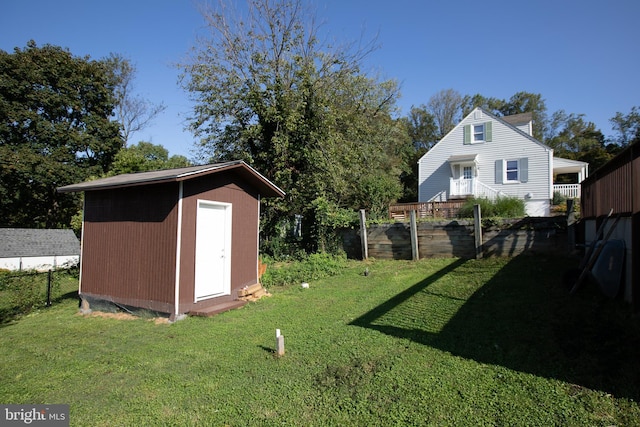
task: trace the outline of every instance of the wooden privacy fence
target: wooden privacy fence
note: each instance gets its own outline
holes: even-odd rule
[[[405,203],[397,203],[389,206],[389,218],[400,221],[404,221],[409,220],[410,212],[415,211],[418,218],[454,218],[457,216],[458,212],[465,202],[465,200],[452,200],[454,201],[440,202],[427,202]]]
[[[567,234],[566,217],[529,217],[489,222],[485,221],[482,227],[476,227],[481,221],[479,217],[472,220],[414,221],[383,224],[371,224],[352,232],[355,236],[343,235],[344,248],[350,256],[361,258],[373,257],[379,259],[415,259],[435,257],[449,257],[474,258],[496,256],[514,256],[527,252],[531,253],[566,254],[569,249]],[[366,240],[366,252],[361,244]]]

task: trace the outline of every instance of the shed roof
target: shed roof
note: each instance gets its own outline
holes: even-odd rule
[[[73,231],[69,229],[36,229],[14,228],[0,228],[0,258],[47,256],[74,255],[80,255],[80,247],[79,242]]]
[[[286,194],[279,188],[243,161],[234,161],[229,162],[163,170],[125,174],[65,186],[57,189],[60,193],[100,190],[136,186],[183,181],[225,171],[233,170],[257,187],[261,195],[269,197],[282,197]]]

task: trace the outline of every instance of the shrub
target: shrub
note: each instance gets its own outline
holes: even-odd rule
[[[523,200],[513,197],[498,197],[494,203],[495,207],[495,216],[507,218],[512,218],[521,217],[525,216],[525,205]]]
[[[552,205],[554,205],[555,206],[564,204],[566,201],[566,197],[560,192],[557,191],[553,193]]]
[[[474,198],[468,199],[459,211],[458,216],[461,218],[472,218],[473,216],[474,205],[479,204],[481,209],[481,213],[483,217],[501,217],[508,218],[521,217],[525,216],[525,208],[524,201],[515,197],[498,197],[494,202],[486,198]]]
[[[282,286],[300,283],[332,276],[338,274],[347,264],[347,259],[345,254],[335,255],[324,253],[316,253],[307,256],[302,260],[278,264],[274,263],[272,259],[266,258],[262,261],[269,265],[261,280],[262,284],[267,287],[274,286]]]

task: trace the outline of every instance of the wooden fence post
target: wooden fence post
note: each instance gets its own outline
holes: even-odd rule
[[[368,260],[368,243],[367,239],[366,218],[366,214],[364,209],[359,210],[360,218],[360,232],[362,252],[362,256],[363,260]]]
[[[419,254],[418,239],[417,230],[416,211],[411,209],[410,216],[410,225],[412,257],[413,261],[419,260]]]
[[[483,257],[483,247],[482,249],[483,243],[482,233],[481,212],[481,208],[479,204],[475,204],[474,207],[474,225],[475,247],[476,259],[479,259]]]

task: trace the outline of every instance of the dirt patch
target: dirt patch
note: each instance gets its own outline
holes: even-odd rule
[[[92,311],[91,313],[84,315],[81,313],[78,314],[87,317],[97,317],[114,319],[119,320],[136,320],[141,318],[128,313],[121,312],[115,313],[104,312],[96,311]],[[146,320],[152,321],[156,324],[169,324],[169,318],[159,317],[151,318]]]

